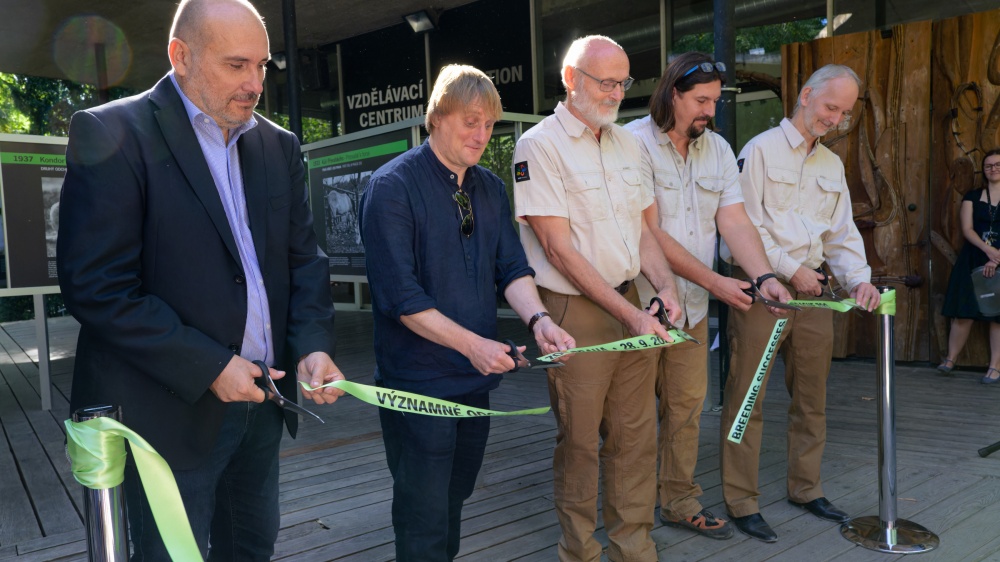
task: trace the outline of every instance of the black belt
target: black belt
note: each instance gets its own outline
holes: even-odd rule
[[[633,282],[632,280],[626,280],[620,285],[614,288],[619,294],[624,295],[628,292]]]

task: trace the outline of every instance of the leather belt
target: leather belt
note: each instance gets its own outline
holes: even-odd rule
[[[624,295],[628,292],[633,282],[632,280],[626,280],[620,285],[614,288],[619,294]]]

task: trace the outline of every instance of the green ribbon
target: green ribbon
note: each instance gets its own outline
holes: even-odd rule
[[[854,309],[861,310],[853,297],[839,301],[821,300],[791,300],[786,304],[802,307],[823,308],[830,309],[841,312],[846,312]],[[873,312],[878,315],[895,315],[896,311],[896,290],[892,289],[881,295],[879,306]]]
[[[538,358],[537,361],[551,361],[570,354],[615,351],[634,351],[674,345],[692,338],[679,329],[672,329],[667,332],[673,341],[669,342],[653,334],[638,336],[613,342],[591,346],[574,348],[564,351],[555,352]]]
[[[303,381],[299,381],[303,388],[310,392],[328,387],[337,388],[369,404],[391,410],[429,415],[434,416],[459,418],[493,416],[537,415],[546,413],[551,409],[547,407],[505,412],[476,408],[448,401],[399,390],[382,388],[338,379],[315,388]]]
[[[783,318],[777,321],[768,340],[768,344],[762,356],[753,380],[747,391],[746,395],[735,419],[727,435],[727,440],[738,444],[742,442],[743,436],[748,425],[755,402],[763,386],[764,379],[770,362],[777,349],[780,336],[787,319]]]
[[[880,303],[874,312],[879,315],[887,315],[894,316],[896,313],[896,292],[894,288],[881,295]]]
[[[100,490],[115,487],[123,482],[126,453],[124,440],[129,439],[131,450],[160,535],[172,559],[189,561],[203,560],[195,540],[173,475],[165,460],[141,437],[123,424],[109,417],[99,417],[82,422],[64,421],[67,437],[67,448],[74,477],[80,484],[88,488]]]

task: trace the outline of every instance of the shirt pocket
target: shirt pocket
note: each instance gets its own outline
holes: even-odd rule
[[[643,186],[641,173],[637,170],[629,169],[625,169],[620,172],[626,198],[626,202],[631,216],[639,216],[643,210],[641,205],[642,199],[642,192]]]
[[[785,210],[791,209],[796,200],[797,190],[799,179],[799,173],[797,172],[781,168],[769,167],[767,171],[767,176],[768,180],[764,190],[764,205],[766,209]]]
[[[587,223],[605,219],[608,215],[608,201],[602,173],[597,172],[592,173],[578,174],[569,177],[566,182],[567,202],[570,221],[577,223]]]
[[[658,208],[659,216],[664,217],[673,218],[678,216],[680,207],[683,205],[681,190],[681,178],[675,173],[668,172],[657,170],[655,173],[655,188],[654,193]]]
[[[843,183],[838,179],[832,179],[820,176],[816,178],[820,194],[818,203],[815,208],[815,212],[817,217],[822,219],[829,220],[833,215],[843,189]]]
[[[698,188],[696,191],[697,203],[699,207],[699,215],[702,220],[714,220],[718,208],[722,190],[724,186],[723,179],[716,177],[711,177],[707,176],[698,178],[695,182]]]

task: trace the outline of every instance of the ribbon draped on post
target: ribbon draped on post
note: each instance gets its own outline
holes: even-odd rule
[[[783,329],[786,319],[781,319],[776,322],[766,348],[760,362],[753,381],[748,389],[740,409],[727,435],[728,440],[737,444],[741,443],[744,432],[768,368],[771,359],[776,349],[778,340]],[[787,303],[801,307],[824,308],[842,312],[846,312],[855,308],[855,299],[845,299],[841,301],[817,300],[792,300]],[[895,295],[895,290],[891,290],[881,295],[880,304],[873,312],[877,315],[895,315],[896,310]]]
[[[126,454],[124,440],[128,439],[134,459],[158,529],[165,546],[173,560],[193,561],[202,559],[191,529],[174,477],[166,462],[143,438],[121,423],[109,417],[99,417],[81,422],[65,421],[67,436],[67,450],[71,461],[74,478],[83,486],[93,489],[108,489],[123,483]]]

